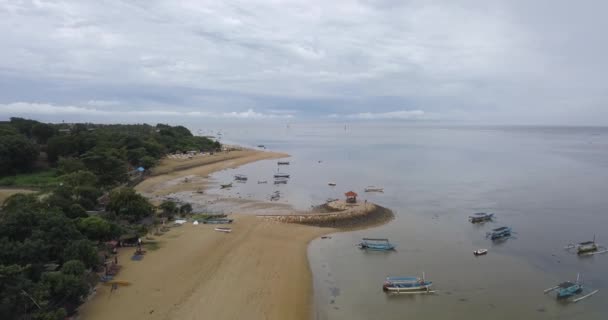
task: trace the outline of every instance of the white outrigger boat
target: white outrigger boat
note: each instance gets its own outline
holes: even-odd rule
[[[233,230],[231,228],[221,227],[217,227],[213,230],[220,232],[229,233]]]
[[[576,253],[580,256],[588,256],[598,254],[608,253],[608,249],[604,246],[597,244],[595,240],[595,234],[592,241],[588,241],[582,242],[575,244],[570,244],[564,248],[567,250],[575,249]]]
[[[388,293],[403,294],[426,294],[435,292],[430,289],[432,285],[432,281],[425,281],[424,272],[422,278],[414,277],[387,277],[383,285],[383,291]]]
[[[336,183],[334,182],[329,182],[328,185],[331,186],[336,186]]]
[[[373,186],[369,186],[364,189],[365,192],[384,192],[384,188]]]
[[[474,250],[473,253],[476,256],[484,255],[488,253],[488,249],[476,249],[478,250]]]

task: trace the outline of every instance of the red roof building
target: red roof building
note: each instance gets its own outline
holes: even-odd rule
[[[357,193],[353,192],[354,191],[350,191],[346,193],[345,194],[346,198],[346,202],[349,203],[356,203]]]

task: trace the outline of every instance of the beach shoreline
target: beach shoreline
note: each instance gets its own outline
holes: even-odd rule
[[[313,309],[313,279],[307,252],[310,241],[325,235],[349,229],[347,224],[309,223],[289,223],[295,221],[280,221],[281,217],[301,215],[306,213],[293,211],[293,215],[262,216],[245,210],[229,216],[236,221],[231,226],[232,232],[228,234],[214,231],[213,225],[193,225],[191,221],[179,227],[173,227],[165,234],[155,238],[155,244],[161,249],[148,252],[142,261],[129,260],[135,249],[122,249],[118,257],[122,268],[116,279],[128,281],[133,285],[112,291],[107,286],[98,286],[96,292],[80,310],[81,318],[92,319],[142,318],[151,319],[195,319],[206,318],[229,319],[312,319]],[[288,154],[250,150],[243,150],[196,159],[164,159],[148,178],[135,187],[137,191],[157,202],[164,197],[181,191],[204,187],[209,175],[215,172],[262,160],[285,158]],[[364,209],[377,214],[366,220],[356,209],[345,210],[346,213],[353,213],[359,225],[376,225],[391,220],[385,214],[388,209],[366,203]],[[316,219],[328,214],[310,213]],[[196,186],[189,182],[190,179],[197,181]],[[197,180],[192,177],[205,177]]]

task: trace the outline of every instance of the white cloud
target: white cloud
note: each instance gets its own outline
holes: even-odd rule
[[[286,118],[293,118],[292,114],[277,114],[263,113],[255,112],[252,108],[242,112],[227,112],[219,113],[203,111],[182,111],[160,110],[106,110],[95,108],[75,106],[64,106],[42,103],[14,102],[16,103],[0,104],[0,116],[4,116],[9,117],[13,116],[48,115],[70,115],[93,116],[109,116],[117,118],[129,118],[134,116],[149,117],[177,117],[186,119],[192,117],[227,119],[263,119]]]

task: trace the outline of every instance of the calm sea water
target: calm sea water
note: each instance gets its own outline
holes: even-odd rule
[[[608,254],[581,258],[562,249],[568,243],[589,240],[595,235],[600,244],[608,244],[608,128],[512,127],[459,127],[417,126],[394,123],[355,123],[349,124],[278,124],[222,126],[223,140],[251,146],[262,144],[269,149],[291,153],[291,165],[280,169],[293,175],[287,185],[257,185],[256,180],[272,180],[272,173],[277,170],[276,161],[267,161],[216,174],[215,179],[221,182],[237,172],[248,174],[250,181],[229,191],[263,201],[275,190],[281,190],[280,201],[304,209],[353,189],[360,197],[390,208],[395,212],[396,219],[385,226],[359,231],[334,234],[331,239],[317,239],[309,246],[309,255],[315,280],[315,312],[318,319],[402,319],[414,316],[438,319],[605,319],[608,313]],[[423,271],[434,284],[437,295],[386,296],[380,288],[385,276],[421,275]],[[562,281],[575,279],[580,272],[587,287],[601,290],[598,294],[577,304],[558,302],[553,295],[544,295],[542,291]],[[399,249],[392,253],[367,253],[359,251],[355,246],[361,237],[388,237]],[[485,238],[486,231],[503,225],[511,226],[516,234],[505,242],[493,243]],[[467,221],[467,215],[480,211],[495,212],[497,220],[483,225],[473,225]],[[376,184],[385,188],[382,194],[363,193],[363,187]],[[489,248],[489,255],[476,258],[471,252],[478,248]],[[336,187],[327,186],[329,181],[337,183]]]

